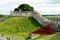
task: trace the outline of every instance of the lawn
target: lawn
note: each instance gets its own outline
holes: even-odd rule
[[[57,33],[50,35],[42,35],[38,34],[39,36],[32,40],[60,40],[60,32],[57,32]],[[27,33],[23,33],[23,35],[20,34],[22,33],[19,33],[15,34],[8,34],[10,35],[5,34],[6,39],[8,37],[10,37],[11,40],[13,39],[16,40],[26,40],[27,36],[28,37]]]

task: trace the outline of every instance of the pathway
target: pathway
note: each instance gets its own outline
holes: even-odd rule
[[[32,34],[32,40],[38,37],[39,36],[41,35]]]

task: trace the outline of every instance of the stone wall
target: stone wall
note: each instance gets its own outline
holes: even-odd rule
[[[53,23],[53,24],[52,28],[56,31],[60,31],[60,21],[53,21],[49,19],[47,19],[43,17],[40,15],[38,14],[40,13],[34,13],[33,16],[34,19],[40,24],[44,26],[48,25],[49,23]]]
[[[33,13],[33,18],[40,24],[44,26],[48,24],[49,22],[46,18],[42,17],[43,16],[39,14],[41,13],[35,13],[37,12]]]
[[[24,12],[20,11],[11,11],[10,14],[12,16],[22,16],[31,17],[33,12],[31,11],[22,11]]]

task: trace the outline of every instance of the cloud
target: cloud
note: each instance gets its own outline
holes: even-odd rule
[[[14,10],[14,8],[18,7],[19,5],[23,3],[27,3],[27,4],[30,4],[31,6],[37,6],[37,4],[39,4],[39,2],[37,0],[33,0],[34,1],[30,0],[29,2],[28,0],[0,0],[0,14],[2,12],[2,13],[9,13],[11,11]],[[40,3],[41,3],[41,2]]]
[[[55,13],[56,12],[60,12],[60,0],[59,1],[57,0],[0,0],[0,13],[9,14],[9,12],[14,10],[14,8],[18,7],[20,4],[25,3],[26,3],[34,7],[35,10],[40,11],[42,12],[40,13],[45,13],[49,12],[47,13],[51,12],[49,13],[54,12]]]
[[[47,0],[47,3],[51,4],[55,4],[60,3],[60,0]]]

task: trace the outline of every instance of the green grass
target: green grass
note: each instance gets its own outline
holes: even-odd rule
[[[0,24],[0,32],[12,33],[16,33],[21,32],[21,33],[26,32],[31,32],[40,27],[42,26],[35,21],[37,20],[35,20],[31,17],[13,17],[11,18],[10,18],[6,20],[1,23]]]
[[[32,40],[60,40],[60,32],[55,33],[57,34],[47,35],[41,35],[34,39]]]
[[[27,34],[37,29],[37,28],[43,27],[36,20],[31,17],[12,17],[0,23],[0,34],[4,34],[5,35],[5,37],[13,37],[11,35],[15,35],[15,36],[19,40],[20,39],[20,37],[24,37],[24,38],[27,38],[29,36],[29,34]],[[14,40],[16,40],[15,38]],[[22,38],[21,40],[23,40]],[[9,35],[10,35],[10,36]],[[11,39],[12,39],[12,38]]]
[[[23,40],[27,38],[29,34],[28,33],[33,31],[37,29],[38,28],[42,27],[36,20],[30,17],[12,17],[0,23],[0,33],[4,34],[6,37],[11,37],[12,40],[13,37],[11,36],[15,35],[15,39],[13,40],[21,40],[19,39]],[[43,35],[41,35],[34,39],[32,40],[60,40],[60,32],[55,33],[57,34],[47,35],[41,36]],[[45,17],[50,19],[53,20],[55,20],[52,18],[58,18],[56,17],[51,16],[53,17],[48,16],[50,17]],[[24,39],[21,39],[22,36]]]

